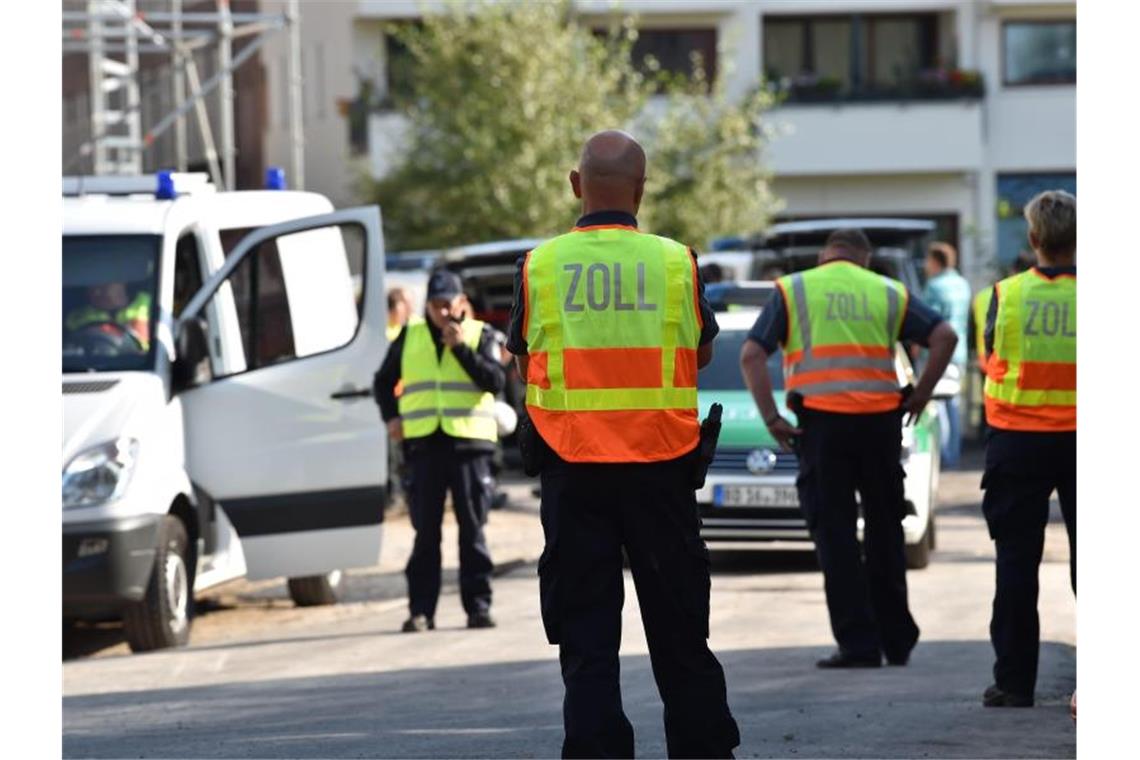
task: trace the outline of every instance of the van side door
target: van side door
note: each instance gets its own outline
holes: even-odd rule
[[[241,361],[226,363],[228,374],[202,378],[180,392],[185,418],[187,465],[191,478],[217,502],[239,534],[250,579],[315,575],[350,567],[374,565],[378,559],[387,480],[387,441],[369,388],[386,349],[383,241],[377,206],[337,211],[260,228],[246,235],[183,310],[175,331],[210,311],[240,335]]]

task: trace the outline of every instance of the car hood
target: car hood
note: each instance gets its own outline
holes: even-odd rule
[[[709,409],[713,403],[720,403],[723,407],[722,425],[718,444],[720,448],[779,446],[768,431],[762,420],[750,393],[746,391],[719,391],[701,390],[698,395],[701,418],[707,416]],[[781,414],[794,422],[795,417],[787,410],[784,391],[774,391],[774,399]]]
[[[111,441],[130,433],[140,419],[157,416],[165,400],[165,394],[161,378],[151,373],[141,372],[99,373],[65,375],[63,381],[64,434],[61,466],[65,466],[77,454],[91,447]]]

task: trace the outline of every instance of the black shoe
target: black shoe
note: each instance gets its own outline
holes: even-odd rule
[[[472,629],[492,628],[497,626],[495,622],[488,612],[480,612],[468,616],[467,624],[467,628]]]
[[[906,666],[909,661],[909,652],[901,656],[886,656],[886,661],[889,666]]]
[[[404,622],[401,630],[406,633],[421,632],[435,629],[434,619],[428,617],[424,615],[413,615]]]
[[[507,506],[509,500],[509,496],[506,492],[500,491],[494,494],[490,505],[490,509],[495,510],[501,509]]]
[[[1032,707],[1034,704],[1034,699],[1032,695],[1028,696],[1016,694],[1008,692],[993,684],[986,689],[983,695],[983,705],[987,707]]]
[[[873,656],[862,656],[858,657],[847,654],[841,651],[837,651],[827,658],[817,661],[816,666],[822,669],[847,668],[876,668],[881,667],[881,657],[877,654]]]

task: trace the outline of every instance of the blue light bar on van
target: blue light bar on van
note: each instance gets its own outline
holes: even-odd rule
[[[155,192],[156,199],[166,200],[176,198],[177,194],[174,183],[173,173],[168,170],[164,170],[157,173],[157,186]]]
[[[284,190],[287,188],[285,172],[283,168],[279,167],[269,167],[266,172],[265,189],[272,190]]]

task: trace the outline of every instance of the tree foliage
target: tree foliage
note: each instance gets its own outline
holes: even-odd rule
[[[547,236],[566,229],[577,215],[578,203],[569,190],[567,176],[586,137],[598,130],[625,126],[641,139],[649,156],[649,177],[643,215],[654,231],[701,245],[715,234],[757,231],[764,223],[771,201],[758,153],[763,139],[758,118],[768,103],[760,93],[741,103],[729,103],[719,85],[708,96],[696,94],[704,80],[670,84],[665,98],[654,98],[660,83],[632,64],[631,48],[636,35],[631,18],[604,35],[576,23],[566,3],[474,0],[425,17],[422,24],[391,27],[413,59],[411,95],[400,106],[411,122],[404,150],[393,172],[371,186],[371,195],[383,207],[386,236],[392,249],[436,248],[502,238]]]

